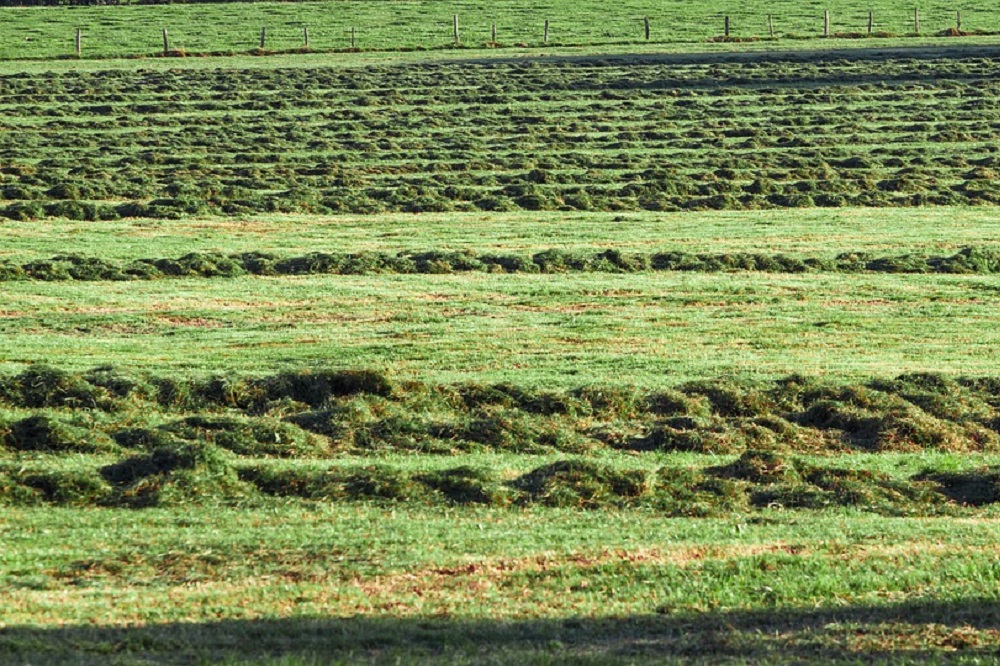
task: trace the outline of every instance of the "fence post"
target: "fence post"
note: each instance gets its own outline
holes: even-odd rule
[[[650,40],[650,20],[647,16],[644,19],[644,24],[645,40],[648,41]]]
[[[772,15],[768,14],[767,18],[768,22],[768,26],[769,34],[770,38],[774,39],[774,30],[773,19]]]
[[[549,41],[549,21],[547,18],[544,23],[544,32],[543,43],[547,44]]]
[[[961,33],[961,25],[962,27],[961,18],[961,12],[960,10],[956,12],[956,30]]]
[[[873,11],[869,10],[868,14],[868,18],[867,33],[870,37],[873,33]]]
[[[304,46],[305,48],[309,48],[309,31],[308,26],[303,26],[303,30]]]
[[[352,26],[350,33],[351,47],[352,51],[355,47],[356,41],[356,28]]]
[[[266,42],[266,27],[262,27],[260,35],[260,49],[264,49]]]
[[[919,8],[915,6],[914,11],[914,33],[919,35]]]
[[[730,17],[725,15],[724,20],[724,36],[729,38],[730,32]]]
[[[163,28],[162,30],[163,48],[163,52],[165,56],[169,54],[169,37],[167,28]]]
[[[830,17],[829,10],[824,10],[824,18],[823,37],[830,37]]]
[[[459,18],[457,14],[453,16],[453,28],[454,44],[460,44],[459,23]]]
[[[82,30],[77,27],[75,38],[75,52],[77,57],[80,57],[82,53]]]
[[[496,45],[497,41],[497,32],[496,23],[492,23],[491,26],[491,43]]]

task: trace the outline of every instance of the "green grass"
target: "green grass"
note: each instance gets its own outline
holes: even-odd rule
[[[303,47],[302,26],[308,25],[312,49],[345,49],[350,45],[349,30],[356,27],[360,49],[432,49],[453,45],[452,15],[459,14],[463,46],[478,48],[489,46],[491,23],[497,23],[499,45],[543,45],[543,22],[550,20],[550,42],[555,45],[643,43],[643,16],[651,19],[651,40],[662,45],[699,43],[723,34],[723,15],[732,16],[732,35],[739,38],[768,37],[767,15],[773,15],[778,39],[815,38],[822,36],[823,5],[816,3],[652,3],[647,0],[630,0],[607,13],[599,3],[530,3],[519,0],[496,3],[464,1],[445,4],[426,0],[406,3],[346,1],[334,2],[282,3],[238,3],[150,6],[3,8],[4,46],[0,48],[0,58],[53,58],[73,55],[75,29],[83,30],[83,54],[87,57],[99,57],[158,54],[162,49],[161,28],[169,28],[172,49],[190,52],[246,52],[259,46],[260,27],[267,26],[267,48],[278,51]],[[865,33],[869,9],[875,9],[877,33],[902,36],[913,32],[913,9],[908,3],[892,0],[873,6],[852,1],[832,8],[832,33]],[[937,2],[920,7],[922,35],[931,36],[956,24],[953,5]],[[996,31],[999,27],[990,12],[969,7],[963,13],[964,31]],[[832,41],[847,44],[874,40],[840,39]]]
[[[441,250],[529,255],[553,247],[571,251],[594,252],[608,248],[645,253],[670,250],[698,253],[756,252],[830,258],[844,252],[861,252],[879,255],[917,254],[948,255],[965,246],[997,247],[1000,243],[1000,223],[991,207],[928,207],[916,209],[820,209],[761,211],[707,211],[696,214],[636,212],[604,213],[573,212],[410,214],[379,215],[376,223],[368,216],[259,215],[242,218],[196,217],[177,220],[133,219],[99,222],[60,219],[27,221],[0,220],[0,259],[22,262],[39,260],[67,253],[67,242],[74,253],[119,261],[151,257],[177,257],[189,252],[214,252],[232,254],[264,250],[288,257],[316,251],[385,252],[413,252]]]
[[[460,275],[316,276],[284,278],[186,279],[133,283],[6,283],[1,330],[5,340],[5,370],[31,363],[55,362],[78,371],[113,360],[124,368],[172,373],[263,372],[304,367],[374,367],[398,377],[445,381],[472,380],[555,386],[616,383],[662,386],[719,375],[770,378],[798,372],[853,379],[918,371],[982,375],[996,369],[989,351],[998,343],[994,315],[997,305],[993,278],[986,276],[815,275],[646,273],[632,274],[499,275],[473,273]]]
[[[809,517],[774,512],[752,521],[663,519],[650,512],[596,513],[554,510],[521,512],[281,507],[265,511],[228,510],[127,513],[88,510],[17,510],[5,512],[0,574],[6,602],[0,649],[13,663],[100,663],[116,652],[119,660],[155,659],[166,664],[225,658],[263,663],[312,663],[311,659],[414,663],[434,658],[473,662],[486,658],[505,663],[580,659],[603,663],[687,658],[705,662],[732,659],[914,659],[987,656],[994,639],[997,571],[990,553],[997,536],[993,521],[905,520],[836,513]]]
[[[788,54],[744,61],[638,59],[520,60],[349,68],[118,70],[15,73],[0,77],[0,148],[9,158],[0,175],[1,217],[19,221],[51,216],[92,221],[139,217],[170,219],[286,213],[310,214],[457,213],[542,210],[564,212],[752,210],[943,205],[994,205],[1000,198],[995,188],[996,86],[990,84],[989,62],[976,52],[927,51],[917,69],[906,56],[864,53],[831,61]]]
[[[665,272],[328,274],[0,283],[0,663],[504,663],[989,662],[996,659],[1000,455],[995,276],[834,271]],[[786,254],[794,258],[950,256],[965,247],[996,250],[995,97],[989,61],[970,50],[905,59],[861,54],[831,62],[812,54],[740,58],[447,62],[452,54],[353,54],[121,61],[6,63],[0,76],[1,261],[21,265],[71,253],[119,264],[190,253],[459,252],[529,256],[542,250]],[[195,50],[250,49],[211,27],[227,11],[240,35],[277,16],[275,47],[295,36],[293,22],[324,11],[330,23],[309,23],[317,49],[358,18],[318,3],[79,8],[3,11],[37,29],[19,57],[55,57],[44,33],[84,25],[87,55],[114,55],[88,17],[153,26],[117,43],[118,53],[155,51],[159,21],[169,18],[176,45]],[[433,33],[389,26],[388,7],[435,25],[455,9],[418,3],[348,5],[418,45]],[[620,41],[637,16],[670,10],[628,5],[572,42]],[[782,33],[823,9],[768,5],[732,12],[740,35],[745,17],[774,12]],[[523,8],[525,24],[552,17],[554,39],[567,6]],[[700,30],[663,49],[719,49]],[[951,20],[949,8],[921,7],[925,28]],[[197,22],[204,47],[184,32]]]
[[[54,362],[79,371],[113,360],[117,366],[157,373],[260,373],[303,367],[377,367],[397,377],[436,381],[502,381],[558,387],[613,383],[661,386],[724,375],[769,378],[800,372],[855,379],[922,370],[971,375],[989,375],[995,367],[988,351],[995,342],[991,276],[824,274],[786,275],[744,272],[721,274],[674,273],[514,275],[493,274],[260,277],[209,280],[183,279],[137,283],[6,283],[0,325],[7,343],[3,369],[14,370],[30,362]],[[829,257],[846,251],[950,253],[964,242],[995,245],[998,236],[989,209],[867,210],[677,214],[623,214],[619,223],[610,215],[511,214],[394,216],[374,222],[366,218],[225,220],[7,223],[5,247],[13,260],[35,260],[65,250],[64,232],[82,253],[122,260],[194,250],[232,252],[264,249],[292,253],[320,249],[397,250],[451,249],[526,253],[553,246],[592,251],[612,246],[637,251],[733,252],[742,249]]]

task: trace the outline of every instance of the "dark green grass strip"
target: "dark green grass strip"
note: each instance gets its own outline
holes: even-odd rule
[[[1000,452],[1000,378],[952,378],[922,372],[859,384],[836,384],[797,375],[759,385],[725,380],[691,382],[672,389],[647,393],[630,387],[590,386],[559,392],[504,384],[428,384],[396,381],[378,372],[358,370],[290,372],[261,377],[219,377],[192,379],[130,376],[104,366],[78,375],[46,366],[33,366],[19,374],[0,378],[0,405],[43,412],[0,422],[0,451],[85,452],[144,449],[180,441],[211,441],[240,455],[313,458],[345,453],[407,452],[452,454],[496,451],[529,454],[585,453],[601,449],[646,452],[738,453],[750,449],[804,452],[964,451]]]
[[[668,251],[647,254],[622,252],[612,249],[591,253],[550,249],[527,256],[508,254],[479,254],[473,251],[460,251],[329,253],[318,252],[296,257],[282,257],[268,253],[248,252],[237,254],[191,253],[175,259],[140,259],[124,262],[74,255],[64,255],[19,264],[0,261],[0,280],[85,281],[116,280],[142,280],[175,277],[234,277],[248,274],[265,276],[331,274],[349,275],[370,274],[444,274],[461,272],[540,273],[586,272],[690,271],[695,272],[759,271],[779,273],[830,272],[989,274],[1000,272],[1000,251],[989,248],[966,247],[951,256],[931,256],[915,254],[877,257],[867,253],[842,253],[833,258],[799,257],[780,254],[746,253],[711,254]]]
[[[673,516],[710,516],[769,508],[819,509],[845,506],[890,515],[947,515],[969,507],[981,507],[1000,502],[1000,468],[985,468],[959,472],[926,469],[901,481],[878,471],[813,464],[797,457],[751,449],[730,464],[707,467],[658,466],[624,468],[582,458],[565,458],[504,479],[501,469],[463,465],[429,471],[415,471],[388,464],[331,466],[325,469],[282,467],[260,462],[235,461],[215,445],[205,442],[159,446],[147,452],[135,453],[107,466],[52,470],[38,464],[0,463],[0,506],[59,505],[139,508],[191,504],[255,504],[274,497],[326,502],[372,502],[393,504],[566,507],[588,509],[651,508]]]
[[[812,508],[847,506],[897,514],[928,514],[1000,501],[1000,470],[988,467],[963,470],[930,468],[901,480],[877,471],[808,462],[801,454],[869,452],[1000,452],[1000,378],[957,379],[918,373],[860,384],[833,384],[797,376],[762,384],[704,381],[652,393],[618,387],[588,387],[563,391],[536,390],[508,385],[432,385],[398,381],[374,371],[313,371],[266,376],[196,379],[133,377],[106,367],[79,374],[38,366],[0,379],[0,405],[33,412],[0,419],[0,505],[58,504],[142,507],[202,503],[254,503],[271,496],[331,502],[354,501],[567,506],[587,508],[650,506],[673,515],[703,515],[773,506]],[[495,466],[421,466],[343,462],[344,455],[499,453],[510,455]],[[658,458],[609,462],[614,452],[740,454],[734,463],[699,468],[655,464]],[[512,462],[522,453],[562,457],[525,472]]]

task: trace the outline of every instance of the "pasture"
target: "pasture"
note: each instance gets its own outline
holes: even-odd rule
[[[328,0],[309,2],[265,2],[166,4],[134,4],[123,1],[122,6],[1,6],[0,59],[48,59],[74,56],[76,29],[82,30],[82,57],[89,58],[153,56],[163,53],[162,30],[166,27],[171,55],[309,51],[343,51],[352,49],[351,33],[354,29],[354,51],[421,51],[443,49],[552,48],[610,46],[680,50],[701,49],[725,34],[724,17],[729,16],[731,38],[772,47],[821,39],[824,33],[824,10],[831,11],[827,45],[863,42],[923,44],[940,42],[943,35],[973,41],[1000,31],[1000,22],[991,8],[977,4],[964,5],[936,0],[919,4],[918,24],[914,24],[914,3],[886,0],[874,4],[848,0],[833,5],[817,2],[699,2],[624,0],[611,11],[602,3],[586,0],[577,3],[463,0],[446,4],[429,0],[412,0],[405,3]],[[459,43],[455,42],[453,16],[459,16]],[[649,40],[645,37],[645,18],[650,20]],[[260,46],[261,28],[266,28],[264,48]],[[868,32],[869,11],[873,12],[871,36]],[[309,28],[309,47],[305,45],[304,27]],[[956,12],[963,12],[960,32]],[[545,22],[550,24],[546,43]]]
[[[469,60],[465,53],[352,61],[352,55],[3,64],[0,83],[0,663],[457,663],[984,662],[997,652],[997,505],[1000,498],[1000,372],[994,358],[1000,248],[992,50],[982,47],[905,54],[740,53]],[[53,17],[144,12],[202,18],[237,5],[53,8]],[[266,12],[320,12],[328,3],[238,5],[241,20]],[[206,30],[204,50],[237,49]]]

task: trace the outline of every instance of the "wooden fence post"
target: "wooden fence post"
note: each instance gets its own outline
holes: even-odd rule
[[[491,43],[496,45],[497,41],[497,32],[496,23],[492,23],[491,26]]]
[[[873,11],[869,10],[868,14],[868,18],[867,33],[870,37],[873,33]]]
[[[544,23],[544,32],[543,43],[547,44],[549,41],[549,21],[547,18]]]
[[[914,33],[919,35],[919,8],[915,6],[914,11]]]
[[[768,22],[768,26],[769,34],[770,38],[774,39],[774,30],[773,19],[772,15],[768,14],[767,18]]]
[[[305,48],[309,48],[309,31],[308,26],[303,26],[303,30],[304,46]]]
[[[961,25],[962,27],[961,18],[961,12],[960,10],[956,12],[956,30],[961,33]]]
[[[169,54],[170,47],[169,46],[169,42],[168,29],[164,27],[162,31],[163,45],[163,52],[165,56]]]
[[[724,36],[729,38],[730,32],[730,17],[725,15],[724,20]]]
[[[266,40],[266,27],[262,27],[260,35],[260,46],[259,48],[263,50],[265,48]]]
[[[82,30],[77,27],[75,38],[75,52],[77,57],[80,57],[82,53]]]
[[[457,14],[453,16],[453,28],[454,44],[460,44],[459,22],[459,18]]]
[[[830,37],[830,17],[829,10],[824,10],[824,18],[823,37]]]
[[[650,20],[647,16],[644,19],[644,24],[645,40],[648,41],[650,40]]]
[[[351,49],[355,49],[356,39],[356,28],[352,26],[350,33],[350,37]]]

